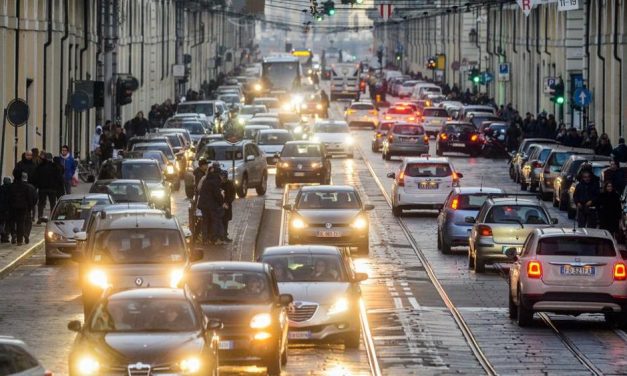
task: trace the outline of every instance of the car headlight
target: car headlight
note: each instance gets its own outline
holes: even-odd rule
[[[266,328],[270,326],[272,321],[270,314],[266,313],[259,313],[261,314],[256,314],[252,319],[251,318],[250,327],[254,329],[259,329]]]
[[[315,142],[319,142],[320,141],[319,137],[314,135],[311,139],[311,141]]]
[[[352,145],[354,141],[352,137],[350,136],[345,139],[345,143],[348,145]]]
[[[284,105],[283,103],[282,109],[285,111],[290,111],[292,109],[292,105],[289,103],[285,103]]]
[[[360,216],[355,219],[351,225],[351,227],[355,228],[356,229],[363,229],[367,227],[368,225],[368,223],[365,218],[364,218]]]
[[[96,269],[89,272],[88,277],[88,281],[93,285],[102,288],[103,290],[109,287],[108,279],[106,274],[104,271]]]
[[[295,104],[299,104],[303,102],[303,97],[299,95],[295,95],[292,99],[292,103]]]
[[[170,287],[173,288],[177,288],[184,275],[183,270],[179,269],[175,269],[171,271],[170,276]]]
[[[175,167],[172,165],[167,165],[166,169],[166,173],[169,175],[171,175],[175,174]]]
[[[201,362],[199,358],[195,357],[189,357],[180,362],[179,365],[180,368],[183,373],[197,373],[200,371],[201,367]]]
[[[155,190],[151,191],[151,196],[152,198],[161,199],[165,197],[165,191],[160,189],[159,190]]]
[[[348,309],[349,304],[347,299],[343,297],[337,300],[334,304],[332,304],[328,311],[328,314],[331,315],[346,312]]]
[[[46,234],[49,241],[63,241],[67,240],[66,237],[53,231],[48,231]]]
[[[254,90],[257,91],[261,91],[263,88],[264,87],[260,84],[255,84],[254,86]]]
[[[289,168],[290,166],[288,162],[282,162],[280,165],[281,168]]]
[[[311,162],[311,168],[316,169],[321,167],[321,163],[317,162],[313,162],[312,164]]]
[[[301,229],[306,227],[307,226],[305,222],[300,218],[296,218],[292,220],[292,227],[296,229]]]
[[[307,109],[308,107],[308,105],[304,103],[302,104],[301,105],[301,109]]]
[[[298,126],[294,128],[294,132],[295,134],[299,134],[303,132],[303,130],[302,126]]]
[[[76,369],[80,375],[97,375],[100,368],[100,364],[94,357],[88,356],[84,356],[79,359],[76,364]]]
[[[323,108],[322,104],[318,103],[317,105],[316,103],[316,109],[318,110],[322,110]]]
[[[237,120],[240,125],[244,125],[246,121],[245,120],[244,118],[238,118],[238,120]]]

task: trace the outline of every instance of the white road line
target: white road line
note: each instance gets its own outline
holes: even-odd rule
[[[393,298],[394,303],[396,308],[398,309],[402,309],[403,308],[403,304],[401,298]]]
[[[421,307],[417,301],[415,297],[409,297],[408,300],[411,306],[416,310],[421,310]]]

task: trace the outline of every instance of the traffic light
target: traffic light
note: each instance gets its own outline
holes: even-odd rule
[[[332,16],[334,15],[336,11],[335,9],[335,5],[333,1],[330,0],[323,3],[324,11],[324,13],[328,15],[328,16]]]
[[[435,70],[437,65],[437,63],[436,58],[432,57],[429,57],[427,61],[427,69],[431,70]]]
[[[402,54],[401,52],[397,52],[396,51],[395,56],[396,61],[401,61],[402,59]]]
[[[477,68],[473,68],[470,70],[469,79],[469,80],[473,82],[473,84],[478,85],[481,83],[481,76],[479,71]]]
[[[551,101],[558,105],[563,105],[565,102],[564,90],[565,91],[563,80],[560,78],[557,82],[553,87],[553,91],[551,97]]]
[[[119,75],[116,82],[116,102],[118,106],[122,106],[128,104],[132,102],[132,95],[135,90],[139,87],[139,83],[137,79],[130,75]]]

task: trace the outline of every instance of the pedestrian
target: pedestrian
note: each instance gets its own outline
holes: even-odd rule
[[[508,151],[513,152],[517,150],[519,145],[519,139],[521,135],[521,132],[516,123],[514,122],[507,128],[506,133],[506,146]]]
[[[625,139],[621,137],[619,140],[617,147],[613,149],[612,154],[615,160],[619,162],[623,163],[627,162],[627,145],[625,145]]]
[[[99,169],[102,152],[100,148],[100,140],[103,134],[103,130],[101,126],[97,124],[95,132],[92,136],[92,140],[90,146],[90,156],[93,164],[97,170]]]
[[[59,198],[66,194],[65,185],[65,178],[64,180],[65,173],[65,169],[62,158],[57,156],[57,157],[52,158],[49,152],[48,156],[49,155],[52,159],[54,168],[57,169],[55,173],[57,178],[55,181],[56,185],[55,190],[57,198]],[[59,179],[60,176],[60,181]],[[52,211],[52,206],[51,209]]]
[[[599,139],[599,141],[595,149],[595,154],[597,155],[610,156],[612,153],[612,146],[609,137],[606,133],[602,133]]]
[[[32,151],[28,150],[22,154],[22,160],[17,163],[15,168],[22,172],[26,173],[28,176],[28,181],[32,183],[34,176],[35,171],[37,166],[35,164],[33,160],[33,156]]]
[[[28,212],[32,209],[31,205],[35,198],[30,195],[33,193],[22,179],[22,172],[16,169],[13,172],[14,179],[9,188],[10,212],[11,220],[14,225],[14,230],[11,242],[20,246],[24,244],[25,238],[25,225]]]
[[[203,215],[203,219],[208,215],[210,223],[209,241],[218,245],[220,241],[230,242],[224,237],[223,220],[225,209],[224,205],[225,203],[221,188],[220,165],[214,162],[209,168],[206,175],[201,184],[199,192],[199,202],[198,206]]]
[[[134,133],[135,136],[141,136],[139,137],[145,136],[148,131],[150,127],[148,120],[144,118],[144,113],[140,110],[136,115],[136,116],[132,121]]]
[[[41,160],[40,157],[40,153],[39,149],[35,147],[31,149],[32,157],[33,157],[33,161],[37,167],[39,164]]]
[[[624,171],[620,167],[620,162],[611,159],[610,163],[610,167],[604,171],[604,182],[611,182],[613,186],[614,191],[618,192],[621,195],[625,187],[625,175]]]
[[[53,163],[51,153],[42,153],[41,156],[42,157],[40,165],[36,168],[34,185],[38,189],[37,224],[42,224],[43,213],[46,206],[46,200],[49,204],[50,210],[51,212],[56,203],[58,188],[63,186],[63,177],[58,168]]]
[[[596,206],[599,219],[599,228],[606,230],[614,236],[618,233],[619,227],[619,222],[622,216],[622,206],[619,192],[614,187],[613,183],[610,181],[606,181],[602,192],[598,196],[596,202]]]
[[[114,144],[112,140],[112,135],[111,137],[107,131],[101,135],[99,142],[100,154],[100,162],[101,164],[105,161],[112,158],[113,156]]]
[[[321,90],[320,96],[321,100],[321,104],[323,108],[323,112],[322,117],[324,118],[328,118],[328,114],[329,102],[329,98],[327,94],[324,90]]]
[[[206,175],[209,165],[208,160],[204,157],[200,157],[198,163],[198,167],[193,171],[194,181],[194,185],[196,192],[199,190],[199,185],[202,178]]]
[[[0,243],[10,243],[9,236],[13,233],[12,228],[12,222],[10,218],[10,202],[9,189],[12,183],[12,178],[7,176],[2,179],[2,184],[0,187]]]
[[[221,180],[222,182],[221,187],[223,192],[225,205],[225,211],[223,219],[224,240],[228,242],[232,241],[228,237],[228,231],[229,223],[232,219],[233,215],[233,203],[235,199],[236,195],[236,189],[234,184],[232,180],[228,176],[228,171],[224,170],[221,170]]]
[[[580,146],[582,141],[581,137],[578,132],[574,127],[571,127],[566,134],[562,141],[563,145],[571,147],[578,147]]]
[[[597,179],[593,177],[592,171],[585,170],[581,175],[581,178],[575,189],[573,198],[577,208],[577,223],[579,227],[585,227],[594,222],[594,209],[592,209],[599,195],[599,184]]]
[[[76,170],[76,162],[70,152],[69,145],[63,145],[61,149],[61,154],[62,162],[64,169],[64,178],[65,194],[70,194],[72,189],[73,184],[77,183],[75,176]]]
[[[116,150],[125,150],[127,147],[127,138],[122,127],[116,126],[114,131],[113,142],[113,148]]]
[[[557,130],[557,123],[553,114],[549,114],[545,124],[546,133],[546,137],[551,139],[555,138]]]
[[[37,202],[37,193],[36,189],[33,185],[28,182],[28,175],[24,172],[22,172],[22,181],[24,182],[25,188],[28,192],[29,205],[29,209],[26,213],[24,220],[24,243],[29,245],[29,240],[32,228],[33,213]]]

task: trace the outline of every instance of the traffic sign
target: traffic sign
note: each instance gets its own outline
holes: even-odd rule
[[[70,100],[72,109],[78,112],[82,112],[88,110],[91,106],[89,95],[85,92],[81,90],[76,90],[72,95]]]
[[[486,84],[491,83],[489,82],[493,81],[494,77],[492,73],[485,71],[487,72],[483,72],[482,77],[483,75],[483,83]]]
[[[544,80],[544,86],[543,91],[545,94],[549,94],[552,92],[553,88],[557,82],[557,78],[555,77],[545,77]]]
[[[536,2],[536,0],[517,0],[518,5],[520,6],[525,16],[529,15]]]
[[[578,88],[575,92],[573,96],[574,103],[580,106],[587,107],[592,101],[592,94],[588,89],[584,88]]]
[[[17,98],[9,102],[9,103],[6,109],[7,113],[7,119],[13,126],[18,127],[22,126],[28,121],[29,115],[29,106],[23,99]]]
[[[509,81],[510,79],[510,63],[503,63],[499,64],[499,73],[498,77],[499,81]]]

